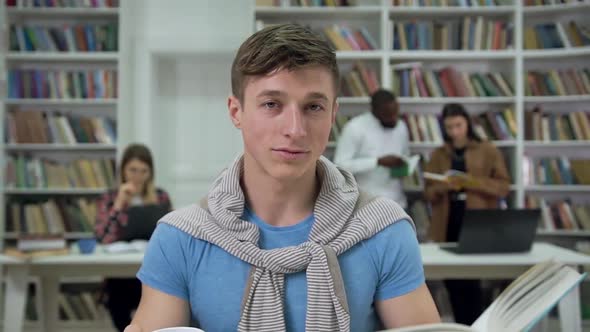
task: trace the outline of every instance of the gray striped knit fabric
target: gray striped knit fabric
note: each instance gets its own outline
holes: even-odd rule
[[[350,331],[350,318],[346,295],[337,256],[361,241],[371,237],[386,227],[402,219],[411,219],[394,201],[378,198],[368,198],[360,194],[352,174],[337,167],[324,157],[318,159],[317,172],[321,182],[321,187],[313,212],[315,219],[307,242],[296,246],[267,250],[259,249],[259,230],[255,224],[241,219],[245,206],[245,199],[240,184],[240,178],[243,171],[243,158],[240,157],[216,179],[208,195],[206,209],[196,204],[170,213],[159,221],[170,224],[193,236],[218,246],[230,254],[253,266],[244,293],[238,331],[276,332],[286,330],[283,303],[285,274],[306,271],[308,291],[307,296],[306,331]]]

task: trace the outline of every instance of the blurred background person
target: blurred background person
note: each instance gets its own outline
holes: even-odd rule
[[[425,172],[443,174],[450,170],[467,173],[467,182],[462,176],[452,177],[446,182],[429,180],[425,180],[425,197],[431,205],[432,211],[431,223],[429,230],[429,238],[436,242],[457,242],[463,220],[464,210],[469,209],[484,209],[499,208],[499,202],[509,194],[510,178],[501,152],[490,142],[483,141],[475,134],[471,120],[465,108],[459,104],[448,104],[443,107],[442,116],[444,145],[433,151],[430,159],[425,168]],[[482,313],[485,305],[479,280],[445,280],[456,322],[469,325]]]
[[[98,211],[95,226],[95,234],[99,242],[106,244],[127,239],[125,231],[128,221],[127,211],[131,208],[141,208],[150,205],[159,205],[169,212],[172,208],[169,196],[163,189],[156,188],[154,184],[154,169],[151,151],[143,144],[131,144],[124,150],[118,170],[118,187],[104,194],[98,202]],[[122,331],[130,323],[132,312],[137,308],[141,295],[141,282],[136,278],[111,278],[105,280],[104,295],[104,303],[111,316],[113,323],[118,331]]]
[[[401,157],[409,156],[409,137],[408,130],[404,122],[399,120],[399,105],[394,94],[386,90],[379,89],[371,97],[371,111],[357,116],[346,123],[338,140],[334,158],[336,164],[350,171],[354,174],[360,188],[370,194],[382,196],[394,200],[405,209],[408,205],[402,186],[401,178],[395,178],[391,176],[391,169],[405,165]]]

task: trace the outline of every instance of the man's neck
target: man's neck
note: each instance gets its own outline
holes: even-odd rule
[[[288,226],[296,224],[306,218],[312,213],[315,200],[319,190],[316,173],[315,170],[311,171],[299,178],[288,181],[280,181],[271,177],[254,162],[245,156],[244,161],[244,171],[241,183],[249,208],[253,212],[266,223],[273,226]]]

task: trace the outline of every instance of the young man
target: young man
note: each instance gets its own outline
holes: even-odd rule
[[[278,25],[259,31],[246,40],[239,49],[232,67],[232,95],[227,102],[232,123],[243,132],[244,152],[214,183],[206,199],[199,204],[173,212],[162,219],[150,242],[138,277],[143,283],[142,299],[131,326],[126,330],[146,332],[165,327],[187,325],[192,321],[207,332],[226,331],[369,331],[377,329],[379,320],[387,328],[440,321],[439,316],[425,283],[419,248],[413,227],[406,214],[393,202],[360,195],[352,174],[339,169],[322,157],[337,110],[338,70],[334,53],[322,38],[305,28],[297,25]]]
[[[399,156],[409,156],[409,137],[408,130],[404,122],[399,120],[399,106],[394,95],[390,92],[385,90],[378,90],[371,96],[371,111],[358,116],[352,119],[346,124],[338,141],[334,159],[334,163],[354,173],[360,189],[372,194],[386,197],[395,201],[403,207],[407,208],[407,202],[400,179],[390,177],[390,168],[403,165],[403,161]]]

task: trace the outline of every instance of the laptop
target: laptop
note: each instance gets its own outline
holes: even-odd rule
[[[137,206],[128,208],[126,212],[128,217],[127,226],[123,228],[122,241],[140,240],[149,240],[156,227],[158,221],[169,212],[168,206],[152,204],[151,205]]]
[[[541,217],[541,213],[540,209],[480,209],[478,210],[466,210],[459,237],[459,241],[456,243],[441,244],[441,249],[459,254],[513,253],[530,251],[535,238],[538,224]]]

